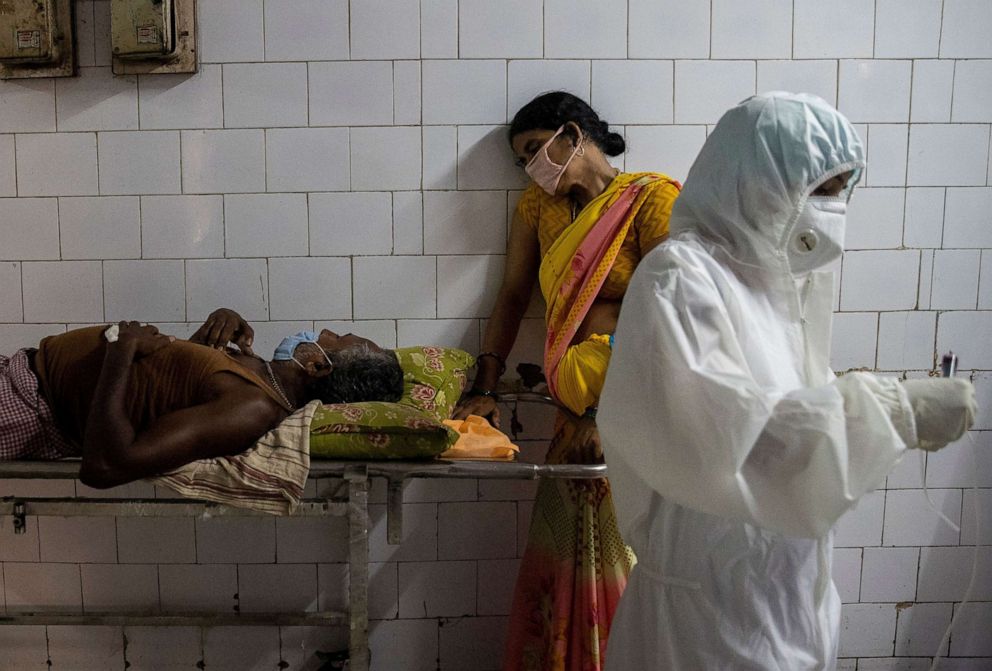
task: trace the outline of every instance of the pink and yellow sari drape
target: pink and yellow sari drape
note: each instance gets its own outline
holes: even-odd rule
[[[515,590],[503,671],[599,671],[603,668],[610,623],[635,560],[630,549],[623,544],[617,525],[607,480],[543,480],[539,483],[527,544]],[[579,426],[577,416],[596,404],[609,360],[609,334],[594,335],[579,344],[570,344],[591,304],[595,301],[639,210],[649,195],[645,185],[662,177],[650,175],[627,180],[623,174],[600,196],[591,201],[545,252],[540,271],[540,283],[548,306],[545,373],[554,397],[574,414],[559,412],[546,463],[569,463],[575,460],[573,442]]]
[[[637,211],[637,201],[645,185],[660,178],[652,175],[645,175],[625,187],[614,201],[610,196],[621,187],[621,183],[615,182],[602,194],[587,205],[579,216],[554,243],[543,258],[539,274],[540,285],[547,305],[546,320],[547,330],[544,365],[547,381],[552,395],[575,413],[581,415],[586,408],[572,407],[567,396],[563,397],[558,377],[559,366],[584,318],[595,301],[617,257]]]

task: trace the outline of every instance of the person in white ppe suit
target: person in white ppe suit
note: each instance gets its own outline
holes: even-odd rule
[[[670,239],[643,259],[625,296],[597,417],[622,533],[639,557],[616,616],[606,654],[607,671],[833,669],[835,664],[841,604],[831,578],[831,526],[863,495],[878,486],[909,447],[935,449],[963,435],[977,411],[971,384],[957,379],[898,380],[856,371],[836,378],[828,367],[833,291],[831,264],[841,257],[847,200],[864,167],[862,143],[848,120],[818,97],[800,94],[772,93],[751,98],[726,113],[710,134],[672,211]]]

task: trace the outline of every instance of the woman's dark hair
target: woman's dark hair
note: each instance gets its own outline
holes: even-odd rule
[[[607,155],[616,156],[625,152],[625,141],[620,134],[610,131],[608,123],[600,118],[596,112],[583,100],[563,90],[541,94],[522,107],[515,115],[510,125],[509,136],[511,143],[515,136],[522,132],[538,129],[555,131],[569,121],[574,122]]]
[[[312,386],[312,394],[324,403],[350,403],[366,401],[384,401],[395,402],[401,397],[403,389],[403,372],[393,351],[374,351],[364,346],[358,346],[329,354],[334,367],[331,374],[314,380]]]

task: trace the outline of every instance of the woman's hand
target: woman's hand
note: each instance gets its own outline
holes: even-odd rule
[[[464,419],[471,414],[487,418],[495,428],[499,428],[500,424],[500,411],[495,399],[489,396],[477,395],[464,397],[456,407],[452,416],[453,419]]]
[[[251,348],[254,332],[252,328],[236,311],[226,308],[220,308],[211,313],[204,323],[191,337],[189,341],[222,350],[229,342],[235,344],[244,354],[255,355]]]
[[[577,429],[574,435],[572,450],[579,463],[593,464],[600,463],[604,461],[599,432],[594,419],[589,417],[581,417],[578,422]]]
[[[150,355],[175,341],[176,337],[160,334],[156,326],[148,325],[142,325],[138,322],[127,322],[123,321],[118,324],[119,331],[117,341],[107,346],[116,349],[121,349],[131,354],[135,359]]]

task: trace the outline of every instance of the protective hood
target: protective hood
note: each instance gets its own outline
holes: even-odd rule
[[[829,368],[832,309],[832,273],[810,270],[800,277],[790,269],[788,244],[813,187],[836,174],[863,169],[862,146],[850,124],[826,103],[812,96],[775,93],[752,98],[728,112],[712,131],[675,204],[671,221],[672,237],[642,258],[625,292],[597,417],[619,528],[638,558],[610,632],[606,670],[652,669],[823,670],[835,667],[841,604],[830,578],[830,529],[847,509],[879,484],[917,438],[912,406],[899,380],[855,371],[836,378]]]
[[[785,249],[793,228],[809,194],[823,181],[848,171],[855,172],[846,189],[847,198],[864,169],[864,151],[862,143],[851,123],[826,102],[814,95],[771,92],[750,98],[725,113],[711,133],[690,170],[685,186],[673,209],[670,226],[672,238],[690,230],[721,248],[732,258],[747,265],[789,272]]]

